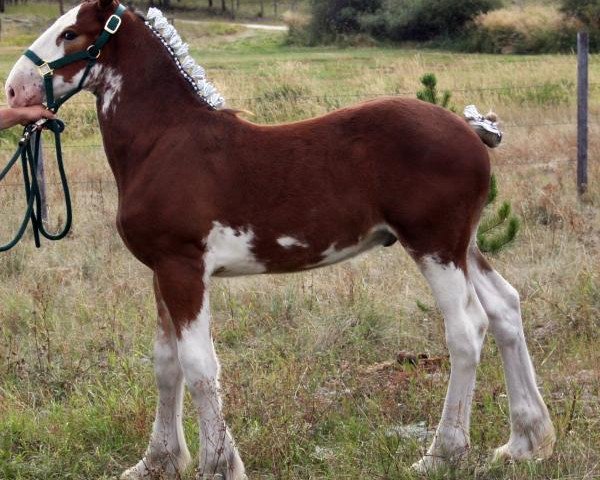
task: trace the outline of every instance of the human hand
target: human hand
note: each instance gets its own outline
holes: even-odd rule
[[[55,119],[55,114],[41,105],[33,105],[35,106],[0,109],[0,128],[3,129],[9,128],[18,124],[26,125],[37,121],[43,118],[48,119]]]
[[[22,125],[26,125],[37,121],[41,119],[55,119],[55,114],[42,105],[33,105],[35,106],[23,107],[14,109],[16,114],[17,122]]]

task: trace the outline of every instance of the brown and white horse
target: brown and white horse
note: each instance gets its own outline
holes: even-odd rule
[[[486,147],[463,119],[438,107],[414,100],[387,98],[366,102],[309,120],[274,126],[258,125],[242,120],[231,110],[211,108],[192,87],[165,46],[139,15],[127,10],[120,30],[107,44],[84,87],[96,95],[105,150],[119,190],[118,230],[129,250],[153,271],[159,320],[154,355],[159,398],[150,444],[142,460],[123,474],[123,478],[140,479],[159,473],[175,477],[190,461],[181,423],[183,386],[186,382],[197,408],[201,433],[200,478],[245,479],[243,463],[224,421],[219,394],[219,366],[211,337],[208,287],[211,277],[300,271],[336,263],[379,245],[392,245],[397,239],[409,252],[428,281],[445,319],[446,338],[451,360],[451,375],[441,419],[428,453],[413,466],[421,471],[436,467],[463,453],[469,446],[470,413],[477,366],[488,324],[501,351],[510,403],[511,434],[508,443],[496,450],[496,457],[518,459],[549,457],[554,443],[554,429],[540,394],[524,337],[517,292],[489,264],[478,250],[474,238],[490,182],[490,164]],[[110,0],[89,0],[65,14],[32,45],[33,51],[47,62],[84,49],[93,42],[118,4]],[[18,60],[5,86],[12,107],[42,102],[44,93],[40,72],[27,58]],[[55,71],[54,88],[58,96],[75,86],[86,63],[78,62]]]

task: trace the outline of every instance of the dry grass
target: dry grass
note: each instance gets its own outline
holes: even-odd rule
[[[499,356],[492,342],[485,347],[474,405],[471,455],[457,472],[440,474],[439,478],[592,478],[600,475],[600,352],[597,347],[600,328],[600,196],[598,88],[593,88],[590,163],[590,191],[582,202],[575,194],[574,60],[571,56],[504,57],[401,51],[388,49],[312,50],[280,48],[272,35],[260,34],[225,46],[203,40],[203,53],[196,56],[235,107],[253,110],[261,122],[285,121],[317,114],[381,93],[412,94],[423,72],[436,72],[440,86],[454,92],[453,101],[458,107],[470,102],[497,111],[505,122],[506,143],[492,155],[502,198],[510,199],[524,226],[515,244],[491,261],[521,292],[526,335],[559,436],[555,457],[546,462],[490,467],[487,461],[490,450],[508,439],[507,407]],[[336,267],[296,275],[266,276],[214,281],[212,292],[215,337],[222,362],[226,412],[252,478],[297,479],[415,478],[407,468],[427,446],[423,440],[403,439],[388,432],[395,427],[423,421],[431,429],[439,418],[449,369],[445,363],[433,372],[388,363],[401,350],[444,356],[443,324],[424,282],[407,254],[396,247],[381,249]],[[153,416],[155,399],[151,363],[154,314],[149,272],[126,251],[115,230],[116,192],[100,148],[68,148],[66,158],[74,195],[75,223],[70,238],[35,250],[29,237],[13,251],[0,255],[0,477],[8,479],[112,478],[143,453]],[[99,143],[89,96],[74,100],[63,112],[68,125],[65,143],[83,145]],[[23,208],[18,187],[0,187],[2,239],[7,238]],[[191,448],[197,448],[196,426],[189,416],[185,422]],[[3,76],[6,72],[15,50],[0,51]],[[599,67],[594,56],[591,79]],[[4,132],[3,148],[12,143]]]
[[[478,51],[509,53],[531,53],[565,51],[569,50],[577,31],[583,28],[575,19],[567,17],[560,12],[558,5],[550,4],[533,4],[521,8],[515,6],[492,11],[481,15],[475,19],[474,30],[471,35],[476,43]]]
[[[477,18],[476,23],[481,26],[491,29],[498,29],[513,28],[520,32],[526,33],[531,30],[540,29],[556,28],[563,20],[563,16],[555,6],[546,6],[537,4],[527,6],[523,8],[516,7],[494,10]]]

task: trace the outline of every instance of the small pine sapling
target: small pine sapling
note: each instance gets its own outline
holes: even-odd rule
[[[487,253],[496,253],[503,249],[506,245],[513,241],[517,235],[520,228],[520,220],[514,215],[512,215],[512,208],[510,202],[504,201],[497,211],[489,213],[481,220],[477,233],[477,243],[480,250]],[[435,74],[431,73],[426,73],[419,79],[424,88],[417,92],[417,99],[437,105],[455,112],[455,108],[449,105],[452,94],[447,90],[443,92],[441,100],[438,98],[437,81]],[[490,189],[486,205],[487,208],[496,201],[498,194],[497,181],[495,175],[492,175],[490,181]],[[495,117],[492,121],[496,121]]]
[[[446,90],[443,92],[441,100],[438,98],[437,85],[437,79],[434,73],[426,73],[419,79],[423,87],[417,94],[417,99],[437,105],[455,112],[455,108],[453,106],[449,106],[452,94]]]
[[[487,253],[497,253],[514,240],[520,228],[520,220],[514,215],[512,215],[512,208],[510,202],[504,201],[497,211],[486,215],[482,219],[478,228],[477,235],[477,243],[480,250]],[[491,175],[490,188],[486,205],[487,208],[496,201],[498,193],[497,182],[495,175]]]

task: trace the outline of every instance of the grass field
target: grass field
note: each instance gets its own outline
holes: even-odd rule
[[[471,452],[458,469],[431,478],[478,479],[588,479],[600,477],[600,143],[600,87],[593,83],[591,103],[590,192],[579,202],[575,190],[575,56],[503,57],[386,48],[285,48],[283,35],[214,25],[180,23],[178,27],[232,107],[253,110],[257,122],[278,122],[308,117],[381,94],[413,96],[422,73],[436,72],[441,88],[452,90],[454,106],[476,103],[482,111],[492,107],[504,121],[505,141],[491,156],[503,199],[509,199],[523,223],[517,242],[490,260],[521,293],[525,330],[544,396],[558,431],[557,451],[549,461],[490,466],[489,453],[509,438],[508,410],[499,355],[493,341],[486,341],[474,403]],[[380,249],[335,267],[296,275],[266,276],[214,281],[212,289],[215,340],[222,364],[225,411],[251,479],[417,479],[408,467],[427,449],[427,436],[439,419],[449,371],[445,360],[430,370],[398,364],[395,359],[399,351],[446,356],[442,320],[426,285],[408,255],[398,247]],[[145,450],[154,414],[155,392],[151,359],[155,317],[149,272],[127,252],[115,230],[116,192],[101,148],[91,96],[85,94],[64,107],[66,160],[74,197],[75,223],[69,238],[36,251],[29,235],[15,250],[0,255],[0,479],[110,479],[135,462]],[[12,234],[24,206],[17,174],[0,187],[2,243]],[[0,77],[4,80],[28,32],[17,27],[0,45]],[[197,429],[187,397],[185,426],[191,451],[197,451]],[[0,134],[1,161],[7,159],[20,132],[11,131]],[[53,172],[49,173],[54,222],[62,218]],[[600,74],[599,57],[591,57],[591,82]]]

